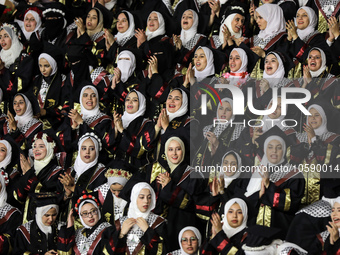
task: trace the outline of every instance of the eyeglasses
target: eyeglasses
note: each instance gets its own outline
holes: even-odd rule
[[[92,209],[92,210],[88,212],[84,212],[80,214],[83,218],[87,218],[90,217],[91,214],[93,216],[98,214],[98,209]]]
[[[188,238],[190,239],[187,238],[181,238],[181,243],[184,243],[185,244],[189,242],[189,239],[191,243],[192,242],[197,242],[198,240],[198,238],[191,236],[193,237]]]

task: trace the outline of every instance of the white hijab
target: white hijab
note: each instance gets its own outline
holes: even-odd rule
[[[169,146],[171,141],[177,141],[180,145],[182,152],[182,158],[179,163],[175,164],[171,162],[169,158],[166,156],[166,159],[172,173],[174,169],[183,162],[185,155],[185,146],[182,140],[178,137],[174,137],[176,136],[172,137],[171,137],[166,141],[165,146],[165,152],[167,155],[168,150],[168,146]]]
[[[45,59],[50,65],[52,69],[52,71],[50,75],[50,76],[54,75],[57,71],[58,67],[57,68],[57,63],[54,58],[50,55],[46,53],[42,53],[42,55],[41,53],[38,59],[40,62],[40,59]]]
[[[45,206],[39,207],[36,208],[36,213],[35,218],[37,225],[42,232],[47,236],[49,235],[47,234],[51,234],[52,230],[52,226],[47,226],[42,222],[42,218],[50,209],[55,208],[58,214],[59,210],[59,206],[55,204],[50,204]]]
[[[25,102],[26,106],[26,110],[24,114],[20,116],[16,115],[15,118],[15,119],[17,122],[17,126],[19,129],[25,125],[30,121],[33,119],[33,111],[31,102],[29,100],[24,94],[18,93],[15,97],[19,95],[22,96]]]
[[[4,140],[0,140],[0,144],[3,144],[7,149],[7,151],[6,156],[4,160],[0,162],[0,168],[6,169],[7,166],[11,163],[12,153],[12,147],[11,145],[8,141]]]
[[[204,70],[200,71],[197,70],[195,66],[193,69],[194,69],[194,75],[199,83],[201,81],[210,75],[214,75],[215,73],[214,61],[214,57],[212,52],[209,48],[199,46],[201,47],[198,47],[195,53],[200,49],[202,49],[203,50],[207,60],[207,64]]]
[[[319,51],[321,55],[322,61],[321,67],[316,71],[311,71],[310,69],[310,73],[312,77],[312,78],[317,77],[325,70],[327,66],[326,65],[326,56],[323,50],[319,48],[315,47],[314,47],[309,51],[308,58],[310,53],[310,52],[314,50],[318,50]]]
[[[123,14],[123,12],[128,15],[129,21],[128,19],[129,25],[129,26],[127,30],[123,33],[118,32],[115,36],[115,37],[119,46],[122,41],[124,40],[122,39],[129,38],[135,35],[135,24],[133,15],[130,12],[126,11],[122,11]]]
[[[139,117],[144,115],[146,110],[146,100],[144,95],[138,91],[136,90],[132,90],[127,96],[132,92],[134,92],[137,94],[139,103],[138,108],[138,110],[134,113],[131,114],[126,111],[126,108],[125,110],[121,119],[122,119],[123,127],[124,129],[128,128],[129,124],[134,120]]]
[[[222,219],[223,224],[222,228],[225,233],[229,239],[244,229],[247,225],[248,213],[248,209],[246,204],[243,199],[238,198],[235,198],[231,199],[225,204],[224,209],[224,216],[223,221]],[[234,228],[230,226],[227,219],[227,215],[228,211],[232,205],[234,205],[236,202],[240,207],[242,211],[243,215],[243,219],[241,225],[238,227]]]
[[[80,203],[79,208],[78,214],[82,224],[86,229],[90,229],[93,228],[89,226],[85,224],[85,223],[81,215],[81,209],[84,204],[89,203],[90,203],[96,207],[98,211],[98,217],[99,221],[101,218],[101,214],[100,209],[99,209],[97,204],[96,203],[96,202],[91,199],[86,199]]]
[[[112,0],[106,3],[105,4],[105,8],[109,10],[113,10],[111,9],[116,5],[117,1],[118,0]]]
[[[314,109],[321,115],[322,119],[322,123],[320,127],[314,130],[314,131],[317,136],[321,136],[323,134],[328,132],[327,125],[327,118],[325,112],[322,107],[316,104],[312,104],[312,105],[308,107],[308,111],[309,111],[313,108]],[[307,116],[307,124],[309,120],[309,118],[310,116]]]
[[[269,52],[266,57],[266,58],[271,54],[275,55],[275,56],[277,59],[279,64],[277,69],[274,73],[270,75],[266,73],[266,69],[263,74],[263,78],[267,80],[269,82],[270,88],[276,87],[274,86],[279,83],[284,76],[285,75],[285,71],[283,62],[281,58],[277,53],[273,52]],[[268,5],[267,3],[266,5]]]
[[[181,240],[183,235],[185,231],[192,231],[195,235],[198,240],[198,250],[201,245],[202,239],[202,237],[199,231],[196,227],[190,226],[183,228],[180,232],[178,236],[178,239],[181,251],[181,255],[190,255],[184,251],[182,247],[182,243]]]
[[[242,29],[237,33],[236,34],[232,28],[232,24],[231,24],[233,20],[237,13],[233,13],[228,16],[221,25],[220,27],[219,34],[219,38],[222,44],[223,44],[224,40],[223,28],[225,24],[226,25],[232,37],[233,35],[236,38],[240,38],[242,35]]]
[[[170,113],[167,108],[166,110],[169,117],[169,122],[170,122],[174,119],[178,117],[180,117],[184,115],[188,112],[188,97],[186,93],[186,92],[181,89],[176,89],[179,90],[181,92],[182,96],[182,104],[178,110],[174,113]],[[170,94],[173,90],[169,93]]]
[[[41,19],[39,15],[36,11],[32,10],[30,10],[25,14],[24,19],[25,21],[25,19],[28,14],[32,14],[36,22],[36,26],[34,30],[30,32],[26,31],[25,24],[24,26],[24,21],[18,20],[16,21],[19,25],[27,40],[30,40],[31,35],[40,29],[42,23]]]
[[[250,180],[247,187],[247,192],[246,190],[245,196],[248,197],[255,193],[256,192],[261,190],[262,177],[263,173],[260,171],[262,171],[261,166],[276,166],[283,163],[285,159],[286,149],[286,144],[284,140],[279,136],[278,136],[272,135],[274,136],[270,136],[265,140],[264,147],[264,154],[261,161],[260,167],[257,167]],[[269,143],[269,142],[273,140],[277,140],[281,143],[283,152],[282,157],[278,163],[274,164],[269,162],[269,161],[266,154],[266,150]]]
[[[307,27],[304,29],[303,30],[297,29],[297,33],[300,39],[303,40],[310,34],[315,31],[315,27],[317,24],[317,17],[314,10],[312,8],[305,6],[302,7],[298,9],[298,11],[301,9],[305,10],[307,14],[309,19],[309,23]]]
[[[274,126],[278,126],[282,131],[284,127],[282,124],[282,121],[285,117],[285,115],[282,115],[278,118],[274,120],[276,120],[275,122],[271,121],[270,122],[271,118],[268,116],[270,115],[265,115],[262,120],[264,123],[263,128],[262,126],[262,131],[265,132],[272,128]],[[272,103],[273,99],[272,98],[268,105],[266,109],[267,110],[268,110],[271,103]],[[280,97],[281,99],[281,96],[277,96]]]
[[[228,123],[223,123],[219,124],[218,122],[217,126],[220,125],[224,126],[225,127],[224,129],[230,125],[230,122],[234,121],[235,117],[235,116],[233,113],[231,117],[229,121],[228,119]],[[231,98],[227,97],[222,99],[221,100],[222,104],[224,102],[228,102],[230,105],[232,109],[233,105],[233,100]],[[216,116],[217,120],[219,118],[218,114],[219,108],[221,104],[221,103],[219,103],[216,111]],[[219,133],[218,136],[220,135]]]
[[[235,73],[242,73],[247,71],[248,61],[248,57],[245,51],[241,48],[234,48],[231,53],[234,51],[236,51],[239,55],[241,58],[242,63],[241,66]]]
[[[221,168],[220,177],[223,177],[224,179],[224,184],[225,182],[224,188],[227,188],[233,180],[237,179],[241,174],[240,169],[242,165],[242,161],[240,156],[239,155],[239,154],[232,150],[229,151],[223,155],[221,162]],[[236,156],[237,164],[237,168],[235,173],[231,176],[226,176],[223,171],[223,164],[225,157],[229,155],[229,154],[233,154],[231,155]]]
[[[128,212],[128,218],[132,218],[136,219],[139,217],[141,217],[145,219],[149,216],[150,212],[155,208],[156,202],[156,198],[155,193],[151,186],[148,183],[144,182],[140,182],[136,184],[135,184],[133,188],[132,189],[130,199],[130,204]],[[151,196],[151,202],[147,211],[146,212],[142,212],[138,209],[137,202],[138,196],[142,189],[146,189],[150,190]]]
[[[131,51],[125,50],[126,51],[122,51],[118,56],[117,61],[117,67],[120,69],[121,73],[121,80],[124,84],[126,82],[133,73],[135,71],[136,65],[136,60],[135,56]],[[130,60],[123,59],[119,60],[119,58],[129,58]]]
[[[1,27],[0,32],[3,28],[7,32],[11,39],[11,46],[8,50],[2,49],[0,52],[0,56],[1,60],[5,63],[5,67],[8,68],[11,66],[20,55],[21,51],[23,50],[23,46],[20,42],[17,35],[15,33],[10,27],[6,26],[4,26],[6,23]]]
[[[258,35],[259,38],[264,39],[274,36],[282,32],[286,32],[285,23],[285,19],[283,13],[282,8],[276,4],[264,4],[256,9],[256,13],[257,12],[267,21],[267,25],[265,29],[260,31]]]
[[[158,18],[159,26],[154,32],[150,32],[147,27],[146,32],[147,40],[150,41],[151,39],[161,35],[164,35],[166,31],[165,30],[165,22],[163,17],[162,14],[156,11],[152,11],[149,16],[148,19],[152,13],[156,13]]]
[[[5,182],[4,175],[3,176],[0,172],[0,182],[2,186],[0,192],[0,208],[4,207],[7,203],[7,195],[6,186]],[[0,171],[2,171],[1,169]]]
[[[35,174],[38,175],[43,168],[50,163],[50,162],[54,157],[54,149],[56,145],[54,141],[53,142],[49,142],[46,140],[46,136],[43,135],[42,138],[40,138],[43,142],[47,150],[45,158],[44,158],[40,160],[34,160],[34,164]],[[34,143],[33,141],[32,148],[33,148],[35,144],[36,140],[38,140],[35,135]]]
[[[245,51],[241,48],[234,48],[231,53],[234,51],[236,51],[239,55],[241,59],[242,63],[240,68],[235,72],[231,72],[225,76],[229,81],[229,85],[240,86],[246,81],[249,76],[249,74],[246,74],[247,70],[248,62],[248,57]],[[242,74],[242,76],[237,76],[240,74]],[[244,78],[243,76],[244,74]]]
[[[74,164],[74,169],[77,174],[78,178],[87,170],[96,165],[98,161],[99,153],[99,148],[98,141],[94,138],[90,136],[86,135],[81,137],[78,143],[78,154]],[[80,155],[81,148],[84,141],[88,139],[91,139],[93,142],[95,146],[96,156],[93,162],[87,163],[83,162]]]
[[[79,100],[81,108],[81,114],[83,115],[82,118],[85,119],[90,118],[90,117],[98,115],[100,113],[99,104],[99,95],[97,90],[94,86],[90,85],[87,85],[83,87],[81,91]],[[86,89],[92,89],[95,94],[96,94],[97,102],[96,106],[91,110],[87,110],[84,106],[82,102],[83,95]]]
[[[185,44],[194,37],[197,33],[197,29],[199,21],[198,15],[197,14],[194,10],[190,9],[188,9],[188,10],[192,12],[193,16],[193,23],[191,27],[187,30],[184,30],[182,27],[180,38],[182,42],[183,45],[187,45]],[[182,18],[183,20],[183,17],[184,13],[183,13]]]

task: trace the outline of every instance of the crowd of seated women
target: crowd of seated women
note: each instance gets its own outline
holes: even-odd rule
[[[0,166],[0,254],[235,254],[340,254],[340,182],[338,176],[340,169],[340,85],[337,78],[340,74],[340,26],[339,22],[340,2],[331,0],[263,0],[259,1],[207,0],[115,0],[81,1],[0,0]],[[233,94],[235,89],[244,95],[245,103]],[[306,101],[300,89],[311,96]],[[236,107],[244,109],[241,115],[236,113]],[[298,107],[286,101],[303,103]]]

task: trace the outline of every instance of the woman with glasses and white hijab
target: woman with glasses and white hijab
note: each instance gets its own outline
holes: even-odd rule
[[[164,243],[167,239],[167,234],[165,220],[164,218],[151,212],[155,208],[156,202],[156,194],[150,185],[145,182],[140,182],[133,186],[131,193],[128,215],[123,217],[116,221],[116,225],[120,241],[126,244],[125,251],[130,254],[134,253],[143,252],[143,254],[155,254],[162,247],[164,247]]]
[[[6,172],[1,169],[0,172],[0,234],[0,238],[1,254],[10,254],[9,252],[11,248],[11,244],[15,233],[15,229],[21,224],[21,214],[19,210],[11,205],[7,203],[7,194],[6,187],[9,182],[9,178]]]
[[[178,241],[180,248],[179,250],[176,250],[167,254],[168,255],[173,255],[177,254],[184,255],[189,255],[187,254],[194,255],[199,254],[202,242],[202,238],[201,234],[197,228],[192,226],[188,226],[188,227],[183,228],[180,232],[178,236]]]

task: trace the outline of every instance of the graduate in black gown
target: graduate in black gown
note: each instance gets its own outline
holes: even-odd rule
[[[178,244],[179,242],[180,249],[179,249],[166,254],[168,255],[176,255],[195,254],[199,254],[202,242],[202,236],[198,229],[192,226],[188,226],[188,227],[183,228],[180,232],[178,236]]]

